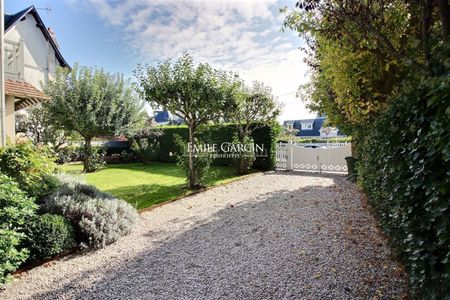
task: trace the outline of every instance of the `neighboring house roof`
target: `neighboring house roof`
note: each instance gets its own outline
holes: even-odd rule
[[[155,118],[154,116],[154,121],[158,124],[162,125],[171,124],[182,124],[183,122],[184,121],[180,118],[171,114],[170,112],[164,110],[162,111],[156,111]]]
[[[61,54],[57,44],[52,35],[45,26],[36,9],[34,6],[31,6],[15,14],[9,15],[5,14],[4,18],[4,22],[5,32],[6,33],[18,22],[24,18],[28,13],[32,14],[38,24],[36,25],[42,32],[45,37],[50,43],[55,52],[55,54],[59,62],[62,67],[70,67]]]
[[[299,130],[297,134],[297,136],[309,137],[310,136],[320,136],[320,128],[321,130],[323,124],[326,119],[326,117],[317,117],[319,118],[312,119],[290,120],[284,122],[285,126],[287,124],[293,124],[293,128],[297,129]],[[305,124],[306,123],[311,123],[313,124],[313,128],[308,130],[302,129],[301,124]]]
[[[170,116],[168,111],[157,111],[154,120],[158,123],[165,123],[170,121]]]
[[[42,92],[37,89],[32,85],[26,82],[18,80],[6,79],[5,82],[5,94],[13,96],[20,100],[15,103],[15,110],[21,109],[41,102],[50,98]]]

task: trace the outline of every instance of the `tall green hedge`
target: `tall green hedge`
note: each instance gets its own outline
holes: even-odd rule
[[[359,181],[366,191],[372,204],[392,242],[403,260],[409,274],[410,282],[416,298],[425,299],[443,299],[450,294],[450,101],[450,85],[448,76],[420,82],[414,81],[405,86],[386,113],[380,116],[376,122],[357,135],[358,170]]]
[[[276,141],[281,129],[280,125],[274,123],[274,124],[259,126],[253,131],[252,136],[256,144],[263,144],[265,149],[267,149],[267,156],[261,157],[257,157],[253,167],[256,169],[265,170],[269,170],[273,169],[275,162]],[[180,125],[182,126],[162,126],[163,134],[160,138],[160,151],[154,159],[161,162],[176,162],[178,153],[180,150],[175,141],[175,136],[178,135],[187,141],[188,137],[188,130],[187,126]],[[202,130],[198,135],[199,139],[204,143],[217,144],[220,146],[223,142],[232,142],[237,129],[236,125],[232,124],[225,124],[210,126]],[[213,163],[215,165],[220,165],[224,166],[233,164],[233,160],[229,158],[216,158]]]

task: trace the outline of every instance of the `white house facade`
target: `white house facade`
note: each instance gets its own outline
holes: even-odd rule
[[[70,67],[61,55],[53,32],[50,28],[46,28],[41,19],[35,7],[31,6],[18,13],[10,15],[5,14],[4,53],[5,91],[6,121],[6,134],[8,139],[13,143],[15,139],[15,112],[48,99],[48,97],[42,92],[43,88],[48,81],[53,79],[57,66]]]

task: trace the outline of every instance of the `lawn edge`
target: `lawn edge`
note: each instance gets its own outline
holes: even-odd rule
[[[199,190],[193,191],[189,191],[187,194],[181,195],[175,198],[167,200],[151,206],[137,210],[139,215],[143,214],[141,213],[149,212],[157,208],[176,201],[204,192],[220,187],[239,181],[248,178],[257,174],[261,174],[265,172],[266,171],[257,171],[250,174],[243,175],[232,179],[229,181],[222,183],[216,185],[208,186]]]
[[[233,179],[227,182],[215,185],[210,186],[196,191],[192,191],[185,195],[179,196],[173,199],[167,200],[162,202],[143,209],[137,210],[138,214],[140,215],[145,212],[148,212],[152,210],[167,204],[201,193],[209,190],[223,186],[245,179],[257,174],[261,174],[265,171],[257,171],[250,174],[240,176]],[[18,269],[11,274],[16,280],[21,277],[23,273],[26,273],[38,267],[46,265],[50,265],[54,262],[62,259],[71,255],[79,254],[83,252],[78,249],[70,249],[53,257],[44,260]]]

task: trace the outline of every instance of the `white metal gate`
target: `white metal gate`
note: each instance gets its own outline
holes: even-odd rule
[[[276,169],[307,171],[328,172],[343,173],[347,173],[347,165],[344,157],[351,156],[351,144],[340,144],[336,146],[331,145],[325,146],[319,146],[316,148],[307,148],[313,145],[301,145],[290,142],[288,143],[282,143],[277,145],[276,158]]]

